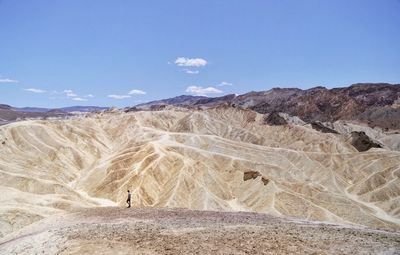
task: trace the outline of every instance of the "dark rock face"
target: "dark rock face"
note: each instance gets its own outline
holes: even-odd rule
[[[269,179],[266,178],[261,175],[259,172],[255,171],[246,171],[248,172],[244,172],[243,180],[245,181],[253,179],[255,179],[260,176],[262,176],[261,181],[262,181],[264,185],[267,185],[269,183]]]
[[[318,131],[325,133],[329,133],[338,134],[338,132],[337,131],[323,125],[322,123],[318,122],[312,122],[311,124],[312,128]]]
[[[261,174],[259,172],[255,171],[247,171],[249,172],[244,172],[243,180],[246,181],[251,179],[255,179],[259,176],[261,176]]]
[[[140,111],[138,108],[134,107],[126,107],[124,110],[125,113],[131,112],[135,112]]]
[[[351,139],[352,139],[351,143],[357,150],[361,152],[369,150],[371,148],[382,148],[382,145],[374,141],[369,137],[364,133],[366,132],[361,132],[353,131],[351,134]]]
[[[264,120],[264,121],[266,124],[275,126],[280,125],[284,125],[288,124],[287,121],[276,112],[271,112],[273,113],[268,114]]]
[[[261,178],[263,179],[261,179],[264,185],[267,185],[269,183],[269,179],[267,179],[263,177]]]
[[[152,105],[150,108],[151,111],[160,111],[165,109],[167,105]]]

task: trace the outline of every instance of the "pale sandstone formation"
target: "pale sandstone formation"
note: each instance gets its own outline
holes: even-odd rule
[[[259,212],[277,216],[293,216],[305,219],[326,221],[378,228],[400,229],[400,152],[386,149],[373,149],[360,153],[340,134],[322,133],[306,126],[291,124],[279,126],[270,126],[265,124],[263,115],[250,111],[226,106],[204,110],[170,109],[155,111],[142,111],[123,113],[116,111],[62,120],[17,122],[0,127],[0,232],[4,235],[50,215],[85,207],[117,205],[125,206],[127,188],[132,191],[132,207],[176,207],[203,210]],[[259,173],[245,181],[244,174],[251,171]]]

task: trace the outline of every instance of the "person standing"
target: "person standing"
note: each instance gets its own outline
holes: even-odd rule
[[[128,207],[126,208],[130,208],[131,206],[131,193],[129,189],[128,191],[128,197],[126,203],[128,203]]]

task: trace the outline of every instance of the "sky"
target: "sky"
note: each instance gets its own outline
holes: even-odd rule
[[[317,86],[341,87],[360,82],[377,82],[400,83],[400,0],[165,0],[127,1],[119,0],[0,0],[0,102],[18,107],[28,106],[53,108],[75,105],[89,105],[122,107],[135,105],[143,102],[183,95],[220,96],[233,93],[242,94],[251,91],[267,90],[276,87],[296,87],[305,89]]]

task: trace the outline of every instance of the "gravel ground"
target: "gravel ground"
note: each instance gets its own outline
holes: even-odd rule
[[[0,254],[400,254],[400,233],[350,226],[275,217],[262,214],[240,212],[236,213],[204,211],[195,211],[183,209],[161,209],[149,208],[133,209],[113,208],[96,208],[79,211],[65,215],[56,216],[43,220],[0,240]]]

